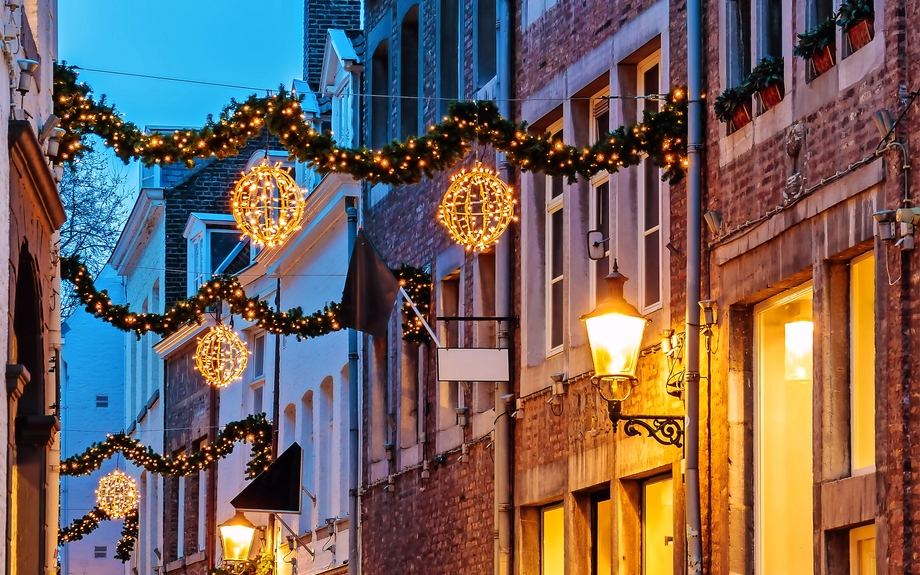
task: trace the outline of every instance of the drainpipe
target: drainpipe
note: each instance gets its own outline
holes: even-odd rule
[[[349,396],[349,526],[348,569],[349,575],[357,575],[360,571],[358,525],[359,503],[358,499],[359,453],[358,358],[358,340],[357,331],[353,329],[348,329],[348,374]],[[349,260],[356,241],[358,215],[357,210],[357,198],[347,197],[346,203],[348,248]]]
[[[512,531],[513,521],[512,480],[513,460],[511,418],[505,398],[513,392],[512,382],[497,382],[495,386],[494,473],[494,515],[495,533],[493,569],[495,575],[509,575],[512,571]],[[510,0],[500,0],[497,4],[497,42],[498,104],[500,113],[506,118],[511,118],[511,13]],[[505,318],[511,317],[512,240],[508,231],[505,239],[496,245],[495,270],[496,315]],[[511,323],[507,319],[500,322],[498,329],[498,348],[512,348]],[[513,174],[510,164],[506,163],[503,155],[498,155],[497,160],[505,181],[511,181]]]
[[[702,563],[699,458],[700,307],[701,241],[702,122],[701,81],[702,74],[701,31],[701,0],[687,0],[688,111],[688,139],[687,232],[686,341],[686,355],[687,359],[685,389],[686,418],[685,423],[685,486],[685,512],[687,547],[688,575],[702,575]]]

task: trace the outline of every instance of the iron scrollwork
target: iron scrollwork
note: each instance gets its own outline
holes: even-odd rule
[[[684,418],[680,416],[642,415],[623,415],[622,410],[622,401],[608,401],[608,410],[610,419],[613,426],[613,431],[616,432],[619,422],[624,422],[624,432],[629,436],[641,436],[643,432],[663,445],[672,445],[676,447],[682,447],[684,434]]]

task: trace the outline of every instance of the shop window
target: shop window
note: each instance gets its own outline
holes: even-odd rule
[[[540,556],[541,575],[557,575],[565,572],[564,523],[564,507],[562,503],[543,507],[540,511],[540,535],[541,539]]]
[[[874,470],[875,466],[875,318],[874,310],[875,300],[875,259],[871,252],[852,261],[850,267],[850,318],[851,400],[851,468],[854,475]]]
[[[868,525],[849,530],[850,571],[850,575],[875,575],[877,562],[876,557],[876,534],[875,525]]]
[[[812,289],[810,285],[783,293],[755,308],[756,383],[755,388],[755,539],[758,573],[793,573],[807,575],[813,573],[813,443],[813,365],[812,352],[813,346]]]
[[[642,575],[674,575],[674,538],[673,481],[669,475],[646,481],[642,483]]]
[[[610,495],[609,489],[593,494],[591,500],[592,573],[592,575],[612,575],[613,571],[612,538],[612,523]]]

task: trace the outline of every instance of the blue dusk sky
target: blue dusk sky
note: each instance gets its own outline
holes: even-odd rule
[[[59,59],[84,68],[160,76],[275,90],[281,82],[289,89],[293,80],[302,78],[304,0],[59,0]],[[103,94],[124,114],[124,118],[139,125],[201,126],[209,113],[217,115],[231,97],[244,98],[255,90],[157,80],[86,71],[81,71],[80,79],[90,85],[97,97]],[[138,169],[128,169],[129,185],[136,186]]]

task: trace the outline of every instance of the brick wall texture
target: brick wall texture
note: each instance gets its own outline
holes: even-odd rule
[[[715,336],[719,346],[702,355],[701,457],[704,569],[705,573],[753,572],[753,444],[750,417],[735,427],[730,419],[730,376],[752,377],[753,305],[807,280],[815,281],[816,313],[847,315],[822,303],[826,265],[874,248],[877,262],[876,465],[873,489],[865,507],[833,529],[822,527],[823,518],[848,507],[845,500],[822,500],[821,492],[837,480],[819,457],[821,436],[848,433],[829,426],[821,387],[849,369],[816,343],[829,335],[816,322],[815,391],[815,573],[841,574],[850,572],[834,531],[873,521],[876,526],[880,573],[920,573],[920,546],[916,536],[920,514],[920,444],[912,440],[920,431],[920,341],[915,335],[920,325],[920,264],[915,253],[886,246],[873,237],[872,210],[897,207],[902,190],[900,164],[894,151],[875,161],[884,164],[884,178],[867,190],[853,188],[872,167],[861,168],[840,182],[852,198],[840,204],[810,209],[801,217],[785,212],[769,221],[776,235],[729,259],[704,225],[702,298],[718,299],[720,317]],[[879,139],[871,115],[887,107],[896,117],[905,109],[908,92],[920,88],[920,44],[908,41],[910,32],[920,24],[920,3],[903,0],[875,0],[878,38],[864,50],[877,50],[876,62],[856,52],[824,76],[810,81],[804,59],[786,58],[785,116],[763,114],[746,133],[729,135],[713,114],[711,100],[726,88],[719,71],[725,51],[719,2],[703,2],[703,90],[704,94],[703,209],[720,211],[726,230],[754,219],[783,203],[787,179],[797,174],[811,187],[873,152]],[[363,500],[363,560],[365,572],[488,573],[492,568],[492,463],[486,446],[474,443],[469,464],[447,463],[422,481],[417,470],[396,474],[394,491],[384,491],[382,482],[368,487]],[[583,378],[570,385],[562,417],[551,416],[543,394],[526,400],[526,418],[514,421],[515,477],[560,465],[565,471],[558,496],[569,496],[578,487],[576,469],[592,449],[604,445],[613,456],[603,474],[614,490],[620,469],[652,452],[651,460],[666,463],[680,461],[681,451],[636,450],[637,440],[609,430],[603,407],[588,401],[592,387]],[[655,3],[650,0],[623,1],[560,0],[523,31],[523,2],[513,2],[513,90],[516,98],[527,98],[565,73]],[[389,263],[429,264],[451,243],[433,217],[448,176],[442,174],[419,185],[394,188],[373,205],[365,195],[363,217],[365,229]],[[682,332],[686,303],[687,208],[685,182],[670,187],[668,240],[674,248],[670,261],[670,325]],[[680,413],[681,404],[663,392],[667,366],[659,354],[644,358],[640,365],[641,390],[627,403],[630,411]],[[668,4],[668,75],[672,86],[687,83],[685,1]],[[380,35],[378,24],[388,20],[393,92],[397,93],[400,2],[375,0],[365,3],[365,32]],[[434,1],[421,1],[423,91],[434,95],[437,77]],[[896,134],[914,150],[920,146],[917,106],[910,106]],[[784,18],[784,34],[805,31],[805,2],[795,0]],[[471,96],[472,33],[462,41],[467,96]],[[628,546],[620,548],[619,566],[637,571]],[[518,278],[521,264],[517,230],[512,230]],[[804,135],[797,150],[790,146],[790,133],[800,130]],[[526,549],[514,548],[516,566],[526,565]],[[435,407],[434,381],[427,383],[425,400]],[[423,107],[424,123],[434,122],[434,107]],[[514,307],[520,311],[521,286],[514,285]],[[467,30],[472,30],[471,2],[467,2]],[[907,190],[913,190],[918,176],[910,171]],[[818,206],[829,190],[815,189]],[[434,430],[433,408],[424,426]],[[516,508],[516,529],[521,530],[521,508]],[[390,125],[397,126],[394,99]],[[571,573],[584,572],[575,559]],[[437,457],[429,445],[425,458]],[[675,490],[683,484],[677,472]]]
[[[322,92],[319,85],[327,33],[327,29],[353,30],[361,28],[361,0],[304,0],[304,41],[303,60],[304,64],[303,77],[314,91]]]

